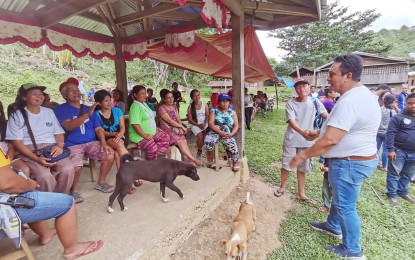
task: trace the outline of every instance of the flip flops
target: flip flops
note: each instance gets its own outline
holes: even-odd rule
[[[314,199],[308,198],[303,198],[297,197],[297,198],[299,201],[307,203],[313,205],[317,205],[317,203]]]
[[[231,168],[234,173],[239,172],[240,171],[240,167],[238,166],[232,166]]]
[[[133,187],[131,187],[128,193],[129,194],[134,194],[136,191],[137,190]]]
[[[143,182],[139,180],[135,180],[133,184],[134,184],[135,187],[139,187],[142,186]]]
[[[276,197],[280,197],[285,193],[285,189],[281,191],[278,189],[274,192],[274,194]]]
[[[85,200],[84,199],[79,192],[74,192],[70,194],[74,199],[75,204],[81,203]]]
[[[104,193],[110,193],[114,191],[114,190],[113,186],[108,184],[109,183],[104,183],[100,184],[96,184],[94,188],[95,189],[100,191]]]
[[[207,164],[206,167],[213,170],[216,170],[216,168],[214,164]],[[222,169],[221,165],[218,169],[220,169],[218,170]]]
[[[103,245],[104,242],[102,240],[99,240],[95,241],[90,241],[90,243],[85,249],[82,253],[76,254],[63,255],[66,260],[74,260],[81,257],[91,253],[95,252],[100,249]]]
[[[328,213],[330,210],[331,209],[324,206],[320,206],[322,207],[319,207],[319,211],[324,213]]]

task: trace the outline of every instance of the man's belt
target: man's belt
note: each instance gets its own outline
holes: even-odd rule
[[[342,160],[359,161],[366,161],[371,160],[376,158],[377,156],[375,153],[374,155],[368,156],[351,156],[343,157],[333,158],[329,158],[327,159],[334,160]]]

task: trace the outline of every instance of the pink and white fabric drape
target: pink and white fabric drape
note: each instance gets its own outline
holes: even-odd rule
[[[88,55],[96,59],[100,59],[106,57],[112,59],[117,59],[114,41],[111,37],[96,37],[88,35],[59,26],[52,26],[46,29],[42,29],[35,21],[28,19],[24,21],[18,18],[3,16],[4,20],[0,20],[0,44],[11,44],[17,42],[21,42],[31,48],[38,48],[46,44],[51,50],[58,51],[68,49],[77,57],[82,57]],[[129,40],[122,43],[122,51],[123,59],[129,61],[135,58],[144,58],[148,55],[147,48],[147,43],[146,39]]]
[[[170,53],[182,50],[187,51],[185,50],[190,50],[194,47],[195,43],[195,34],[193,25],[188,27],[178,28],[172,28],[168,30],[165,36],[165,51]]]
[[[222,28],[227,28],[230,21],[231,16],[230,12],[226,6],[227,5],[223,4],[220,0],[203,0],[203,5],[201,15],[205,22],[210,25],[214,24],[219,32],[223,32]]]

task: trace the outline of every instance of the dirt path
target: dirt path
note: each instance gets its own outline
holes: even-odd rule
[[[277,234],[277,232],[282,221],[286,216],[287,212],[295,207],[294,203],[286,196],[277,199],[273,194],[275,187],[267,183],[261,181],[260,176],[254,175],[250,179],[246,184],[239,185],[222,203],[218,208],[214,211],[201,223],[195,228],[192,234],[170,259],[177,260],[224,259],[224,255],[223,246],[219,243],[222,238],[229,238],[230,227],[232,222],[238,211],[241,202],[245,199],[247,190],[251,192],[251,198],[256,208],[257,212],[256,231],[253,232],[248,244],[248,259],[265,259],[267,255],[275,249],[282,246]]]

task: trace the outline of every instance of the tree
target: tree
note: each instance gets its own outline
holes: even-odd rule
[[[276,68],[278,64],[278,62],[275,58],[271,58],[267,57],[269,63],[272,69],[275,71]]]
[[[293,70],[296,65],[313,68],[320,66],[328,62],[335,56],[356,51],[366,52],[381,55],[385,54],[392,46],[386,44],[378,37],[376,37],[376,33],[366,29],[381,15],[373,10],[368,10],[349,14],[347,7],[341,7],[338,0],[326,8],[322,13],[321,21],[306,24],[272,31],[269,35],[281,40],[278,47],[287,52],[284,59]]]

